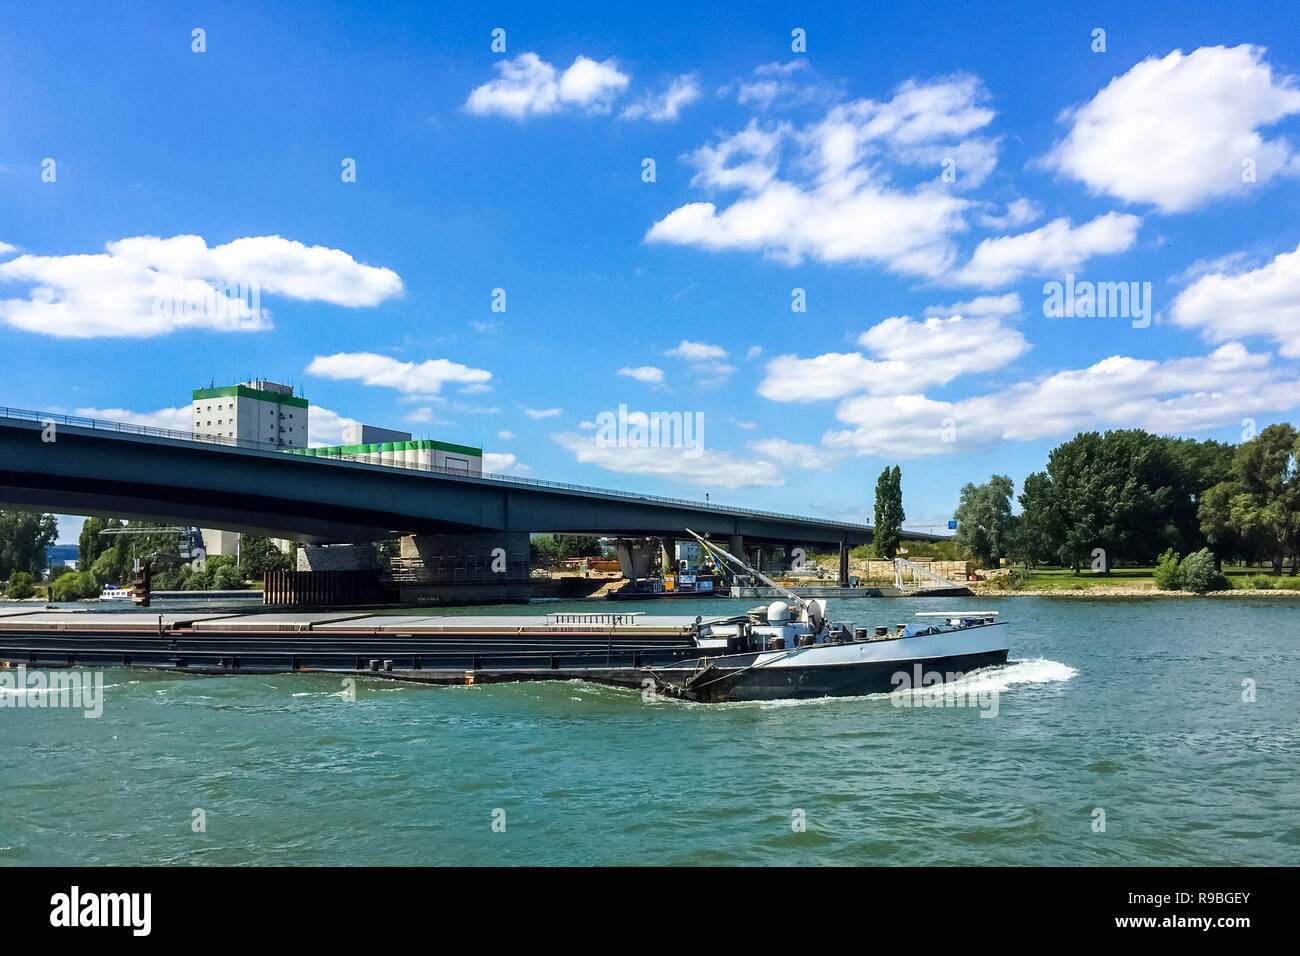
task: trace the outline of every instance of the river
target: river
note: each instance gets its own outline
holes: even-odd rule
[[[644,698],[635,692],[569,682],[441,688],[362,679],[351,701],[337,675],[207,677],[106,669],[103,716],[89,720],[77,709],[0,708],[0,863],[9,864],[1300,864],[1300,602],[1284,599],[1091,599],[1011,598],[831,600],[829,617],[864,626],[903,623],[917,610],[994,607],[1013,627],[1010,663],[966,677],[952,706],[928,706],[920,693],[777,703],[705,705]],[[619,608],[665,614],[728,614],[754,603],[701,600]],[[520,613],[511,608],[460,609],[457,613]],[[590,609],[591,605],[546,604],[536,610]]]

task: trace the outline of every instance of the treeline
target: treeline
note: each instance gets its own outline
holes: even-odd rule
[[[530,561],[535,564],[541,561],[552,561],[586,557],[601,557],[605,551],[598,536],[571,534],[540,534],[530,537]]]
[[[1239,445],[1158,436],[1138,429],[1082,433],[1052,450],[1045,470],[1028,475],[1018,498],[1022,513],[1012,514],[1013,480],[997,475],[983,485],[966,484],[957,511],[957,541],[972,557],[993,565],[1001,558],[1023,565],[1059,564],[1078,570],[1085,566],[1152,565],[1168,550],[1187,555],[1209,547],[1219,559],[1269,563],[1278,575],[1289,557],[1293,575],[1298,563],[1297,539],[1300,528],[1300,433],[1288,423],[1267,427],[1254,438]]]
[[[198,563],[181,558],[178,534],[151,523],[98,517],[85,519],[78,539],[78,570],[64,566],[48,567],[47,549],[57,539],[57,524],[53,515],[11,511],[0,513],[0,580],[8,581],[7,596],[19,599],[35,596],[37,583],[48,583],[50,600],[73,601],[98,596],[105,585],[130,586],[136,558],[152,560],[152,587],[156,590],[232,590],[242,588],[245,581],[260,581],[266,571],[291,569],[294,557],[279,550],[268,537],[246,534],[241,537],[239,557],[213,555]]]

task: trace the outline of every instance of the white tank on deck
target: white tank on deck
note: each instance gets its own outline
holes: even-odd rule
[[[790,607],[786,602],[780,601],[774,601],[768,606],[767,615],[769,623],[782,623],[790,621],[791,617],[791,611]]]

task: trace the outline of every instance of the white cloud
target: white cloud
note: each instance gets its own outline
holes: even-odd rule
[[[749,442],[750,447],[759,454],[788,467],[800,467],[808,469],[824,470],[835,466],[842,456],[830,450],[800,443],[795,443],[779,438],[770,438]]]
[[[727,85],[719,91],[720,95],[728,95],[734,91],[739,104],[766,110],[774,106],[785,107],[832,99],[839,97],[839,91],[833,86],[804,76],[812,72],[808,59],[797,59],[785,63],[773,62],[757,66],[751,76]]]
[[[1112,81],[1089,102],[1064,114],[1071,130],[1046,158],[1046,164],[1086,184],[1094,193],[1110,195],[1129,202],[1150,203],[1165,212],[1182,212],[1223,196],[1247,194],[1275,177],[1300,173],[1300,159],[1284,138],[1266,140],[1257,130],[1300,111],[1300,93],[1294,76],[1275,76],[1260,47],[1242,45],[1231,48],[1204,46],[1185,56],[1179,49],[1162,58],[1149,57]],[[1244,160],[1254,160],[1256,184],[1242,182]]]
[[[1279,345],[1280,355],[1300,359],[1300,246],[1295,251],[1280,254],[1261,268],[1232,275],[1215,272],[1201,277],[1178,295],[1170,309],[1170,318],[1174,324],[1198,330],[1210,342],[1223,342],[1251,335],[1267,336]]]
[[[555,441],[572,453],[579,464],[592,464],[613,472],[655,476],[698,485],[732,488],[760,485],[775,486],[784,484],[784,473],[775,463],[747,456],[738,458],[726,452],[698,449],[663,447],[624,447],[598,444],[594,436],[563,433],[552,436]]]
[[[192,434],[194,425],[193,416],[193,403],[178,407],[169,407],[147,412],[139,412],[123,408],[97,408],[91,407],[77,408],[73,414],[79,417],[151,427]],[[354,420],[342,416],[328,408],[313,404],[309,410],[308,426],[309,430],[308,446],[335,445],[342,443],[342,429],[349,424],[355,424]]]
[[[946,384],[961,375],[982,373],[998,369],[1023,354],[1030,346],[1020,331],[1003,325],[999,314],[970,318],[955,316],[918,321],[906,316],[888,318],[860,335],[857,341],[875,357],[857,353],[828,353],[805,359],[789,354],[770,361],[757,393],[770,400],[784,402],[810,402],[839,398],[863,391],[871,395],[896,395],[914,389]]]
[[[836,416],[852,428],[825,433],[821,444],[833,450],[903,458],[978,451],[1003,442],[1065,437],[1080,430],[1111,427],[1137,427],[1160,433],[1188,434],[1239,423],[1242,418],[1292,409],[1300,399],[1300,380],[1288,378],[1270,367],[1269,356],[1249,353],[1239,344],[1231,342],[1207,356],[1154,361],[1114,355],[1083,369],[1062,371],[1036,380],[1020,382],[995,392],[955,401],[937,401],[920,394],[883,397],[857,396],[843,401]]]
[[[342,433],[345,426],[358,424],[354,419],[344,417],[325,407],[313,404],[308,411],[309,446],[313,447],[341,445],[343,441]]]
[[[623,367],[617,373],[618,375],[628,377],[647,384],[662,384],[665,375],[661,369],[651,366],[642,366],[640,367]]]
[[[1135,243],[1141,220],[1138,216],[1111,212],[1076,227],[1067,218],[1059,218],[1036,230],[1022,234],[985,239],[979,243],[969,261],[949,277],[952,282],[983,287],[1005,285],[1031,275],[1062,275],[1077,268],[1093,256],[1123,252]]]
[[[437,395],[445,382],[467,383],[488,382],[492,377],[490,372],[442,359],[427,360],[419,363],[400,361],[388,356],[365,352],[315,356],[305,373],[331,379],[359,381],[367,385],[389,387],[408,394],[423,395]]]
[[[990,315],[1007,316],[1019,313],[1023,307],[1018,293],[1012,292],[1001,295],[991,295],[977,296],[971,300],[954,303],[950,305],[934,305],[926,308],[924,314],[928,317],[935,316],[946,317],[954,315],[960,315],[971,318]]]
[[[522,411],[529,417],[536,420],[560,416],[562,412],[562,408],[534,409],[525,407]]]
[[[980,216],[980,224],[991,229],[1002,230],[1010,228],[1016,228],[1034,221],[1041,217],[1043,213],[1042,208],[1034,202],[1026,198],[1019,198],[1008,203],[1004,214],[1000,216],[987,214]]]
[[[787,402],[810,402],[837,398],[869,388],[873,382],[879,381],[885,373],[884,365],[856,352],[852,353],[828,353],[805,359],[792,355],[782,355],[768,362],[766,375],[757,389],[759,395],[772,401]],[[905,370],[896,368],[891,370],[894,375],[905,375]]]
[[[444,426],[454,424],[453,422],[439,419],[435,416],[432,406],[423,406],[413,410],[405,416],[405,421],[414,424],[440,425]]]
[[[721,346],[687,340],[683,340],[680,344],[672,349],[665,351],[665,355],[682,358],[692,362],[698,362],[726,358],[728,353]]]
[[[957,189],[977,185],[993,170],[998,144],[976,135],[995,115],[980,104],[986,94],[974,77],[959,76],[927,83],[905,82],[887,102],[860,100],[833,107],[822,120],[797,131],[787,123],[760,125],[756,119],[739,132],[696,150],[688,159],[698,169],[692,184],[715,191],[738,190],[742,196],[724,208],[711,201],[683,204],[652,225],[645,240],[720,250],[753,250],[794,265],[810,257],[821,262],[877,263],[899,274],[937,277],[956,259],[951,236],[967,228],[964,215],[970,203],[939,184],[942,160],[951,157],[957,162]],[[890,167],[933,169],[932,179],[911,189],[893,185]]]
[[[523,474],[531,471],[531,467],[520,463],[514,454],[485,452],[483,456],[483,468],[485,473],[508,473]]]
[[[270,314],[260,301],[266,295],[352,307],[370,306],[402,294],[402,281],[393,270],[363,265],[343,251],[270,236],[242,238],[210,248],[200,236],[139,236],[108,243],[106,253],[57,256],[23,255],[0,264],[0,282],[30,283],[26,298],[0,299],[0,320],[20,329],[63,337],[80,338],[124,336],[149,337],[189,328],[223,331],[255,331],[271,328]],[[242,283],[245,295],[226,295],[223,285],[234,293]]]
[[[630,120],[644,118],[657,122],[677,121],[681,109],[699,99],[702,94],[696,77],[692,73],[674,78],[661,94],[648,94],[639,101],[626,107],[621,114],[621,118]]]
[[[469,112],[479,115],[501,114],[518,120],[530,115],[548,115],[571,107],[593,112],[607,112],[613,100],[627,88],[630,78],[618,70],[613,59],[601,62],[579,55],[568,69],[557,75],[556,68],[531,51],[510,60],[497,63],[498,77],[472,91],[465,105]]]
[[[88,407],[75,409],[73,413],[76,417],[90,418],[110,422],[125,423],[188,433],[193,432],[193,404],[180,407],[170,407],[148,412],[138,412],[122,408],[100,408]]]
[[[0,242],[0,255],[6,255],[17,251],[17,247],[11,244],[4,242]]]
[[[516,438],[516,434],[508,430],[503,430],[498,432],[497,438],[504,440],[512,440]]]
[[[1005,327],[997,314],[973,319],[955,315],[948,318],[931,317],[919,322],[905,316],[887,319],[859,335],[859,343],[881,358],[911,369],[910,380],[945,384],[960,375],[998,369],[1014,360],[1030,348],[1021,331]]]
[[[735,367],[727,363],[715,361],[709,361],[695,364],[691,366],[691,372],[707,380],[725,379],[736,371]]]

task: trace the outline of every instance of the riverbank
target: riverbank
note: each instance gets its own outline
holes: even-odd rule
[[[1300,589],[1233,589],[1207,592],[1203,594],[1181,590],[1161,590],[1153,587],[1092,585],[1075,588],[1028,588],[1019,590],[1001,589],[994,587],[972,585],[977,597],[1038,597],[1099,599],[1122,598],[1215,598],[1260,597],[1300,598]]]

